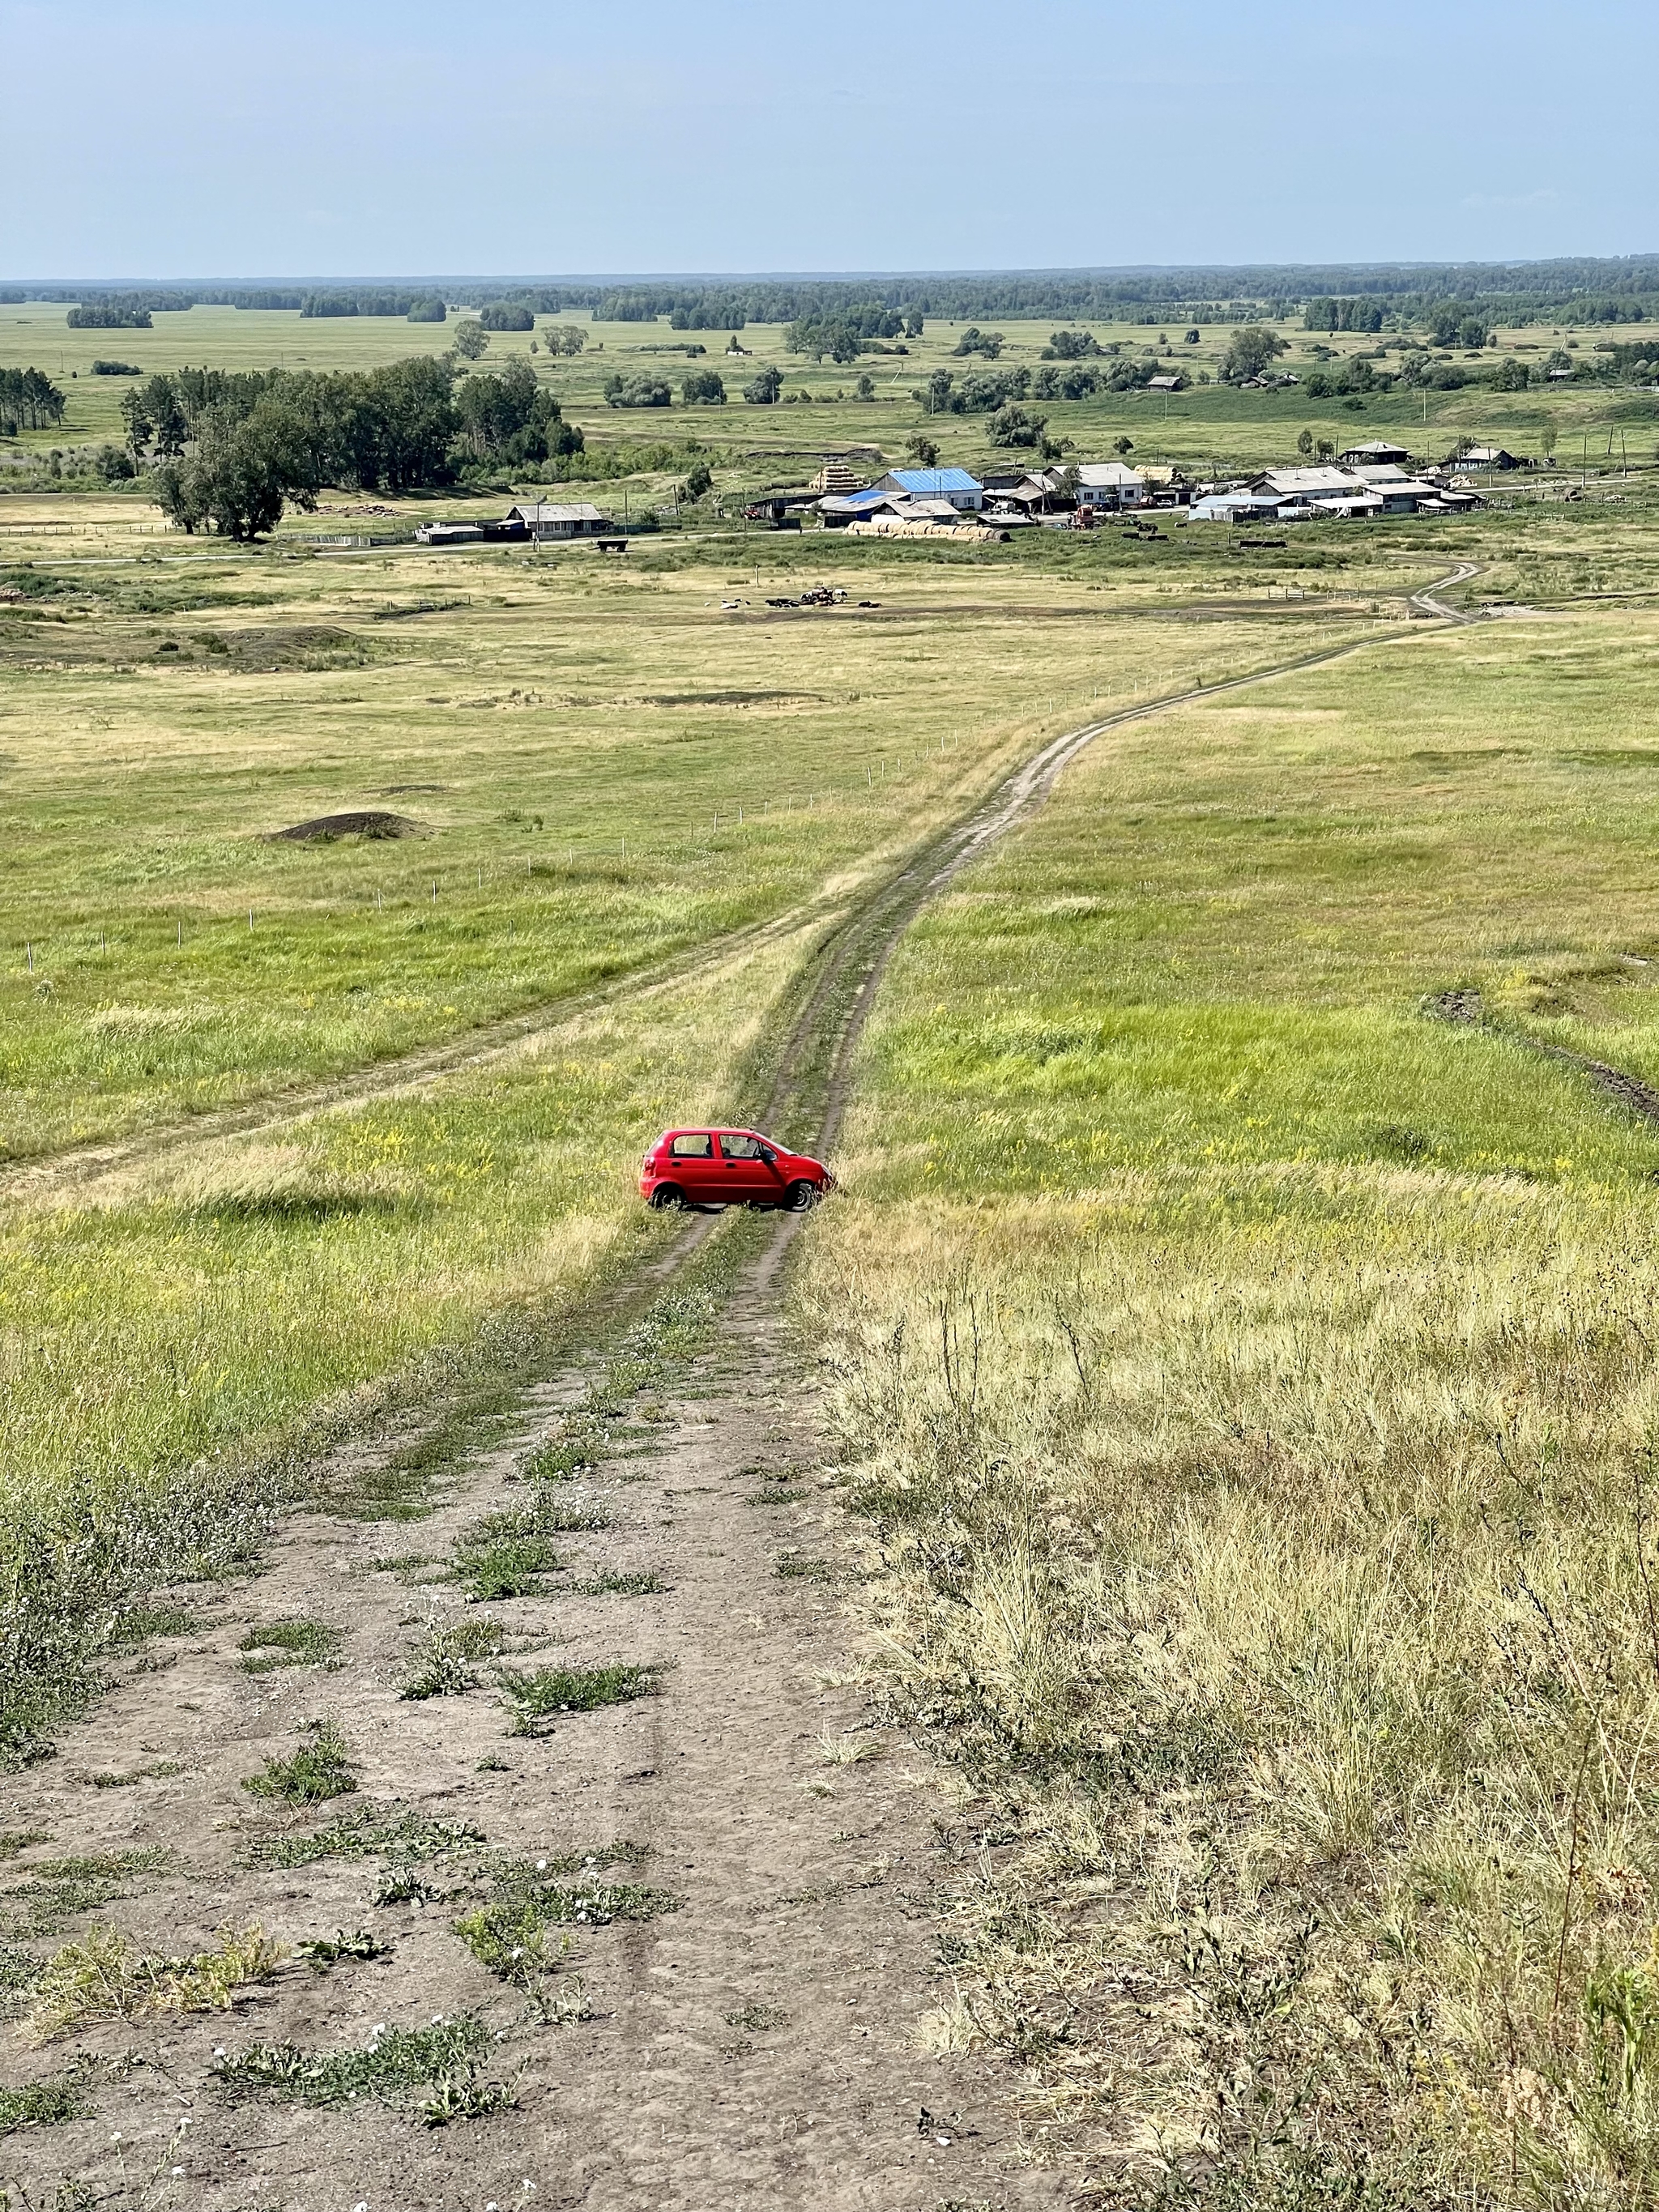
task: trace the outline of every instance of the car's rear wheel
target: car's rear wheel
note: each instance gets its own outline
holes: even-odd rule
[[[684,1208],[686,1202],[684,1194],[678,1186],[665,1183],[655,1187],[651,1194],[650,1204],[655,1210],[673,1210]]]
[[[803,1179],[792,1182],[786,1191],[785,1205],[787,1210],[795,1212],[803,1212],[811,1208],[817,1201],[820,1193],[811,1182]]]

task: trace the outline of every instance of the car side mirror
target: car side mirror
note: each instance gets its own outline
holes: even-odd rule
[[[775,1167],[776,1164],[776,1155],[769,1148],[761,1146],[758,1156],[763,1164],[769,1167]]]

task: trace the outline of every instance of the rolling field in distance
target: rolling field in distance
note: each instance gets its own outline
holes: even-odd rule
[[[918,429],[935,440],[945,464],[994,462],[984,414],[932,414],[912,396],[939,368],[960,376],[986,365],[955,351],[969,325],[931,318],[902,357],[873,355],[848,367],[787,353],[785,325],[750,325],[738,335],[745,353],[729,357],[726,331],[672,331],[666,323],[594,323],[586,312],[538,317],[535,333],[492,333],[482,369],[526,360],[595,446],[696,441],[715,469],[796,483],[811,475],[823,449],[867,443],[896,463]],[[1170,397],[1146,391],[1027,403],[1085,459],[1109,459],[1115,439],[1128,436],[1139,462],[1177,462],[1194,470],[1294,463],[1297,435],[1305,428],[1338,446],[1385,435],[1437,459],[1461,435],[1594,466],[1611,459],[1651,464],[1659,409],[1650,393],[1583,387],[1504,392],[1476,389],[1376,393],[1354,404],[1297,390],[1248,390],[1195,383]],[[13,441],[15,452],[40,453],[82,440],[120,441],[119,401],[128,380],[90,374],[94,359],[118,359],[149,372],[207,363],[225,369],[365,369],[449,349],[463,310],[440,326],[375,317],[304,319],[294,312],[205,307],[157,315],[150,331],[68,331],[61,306],[0,304],[0,367],[40,367],[71,395],[64,425]],[[1037,367],[1056,323],[1135,355],[1156,351],[1160,368],[1214,379],[1235,325],[1205,325],[1196,345],[1185,343],[1183,327],[1055,319],[999,321],[1006,339],[996,368]],[[1324,359],[1375,349],[1374,336],[1308,332],[1297,319],[1269,325],[1289,346],[1279,366],[1304,377]],[[614,410],[604,399],[605,379],[647,369],[672,386],[672,406]],[[1498,333],[1498,348],[1470,358],[1538,360],[1571,333],[1541,325]],[[692,368],[718,369],[726,383],[727,404],[681,404],[680,380]],[[787,404],[754,406],[739,399],[742,385],[769,364],[782,372]],[[584,352],[549,359],[544,341],[561,325],[580,331]],[[860,375],[872,378],[873,397],[856,397]],[[676,465],[654,471],[665,491]]]
[[[1654,1894],[1653,1363],[1659,1133],[1551,1047],[1656,1072],[1653,708],[1659,635],[1650,616],[1522,619],[1437,636],[1410,655],[1366,654],[1098,740],[1038,819],[918,924],[889,975],[848,1138],[850,1203],[826,1218],[802,1287],[804,1325],[838,1344],[838,1408],[898,1705],[934,1728],[1023,1848],[963,1912],[940,2038],[1022,2055],[1033,2127],[1097,2130],[1096,2174],[1133,2201],[1164,2201],[1164,2159],[1193,2203],[1635,2206],[1653,2196]],[[1425,1018],[1449,991],[1479,996],[1486,1026]]]

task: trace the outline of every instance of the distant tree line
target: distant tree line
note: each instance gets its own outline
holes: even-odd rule
[[[25,368],[0,368],[0,434],[15,436],[22,429],[37,430],[54,427],[63,421],[66,397],[46,373],[32,367]]]
[[[465,466],[512,467],[581,454],[584,439],[524,361],[511,362],[501,372],[460,376],[451,359],[409,359],[363,373],[181,371],[152,376],[122,396],[128,466],[147,471],[163,512],[188,532],[208,528],[241,539],[271,529],[289,502],[309,510],[325,484],[391,493],[448,483]]]
[[[600,320],[649,321],[665,316],[677,329],[739,331],[747,324],[856,323],[872,307],[910,323],[927,318],[983,322],[996,317],[1226,324],[1314,313],[1310,328],[1366,331],[1376,308],[1397,328],[1426,324],[1440,303],[1454,297],[1507,327],[1540,321],[1613,322],[1659,319],[1659,253],[1616,258],[1569,257],[1531,263],[1265,265],[800,280],[733,278],[716,283],[454,283],[443,287],[449,304],[478,309],[503,301],[539,315],[585,309]],[[64,301],[94,314],[118,307],[143,313],[177,312],[198,304],[297,310],[306,315],[410,315],[434,298],[431,284],[417,287],[7,287],[0,299]],[[1349,320],[1328,320],[1333,306]]]

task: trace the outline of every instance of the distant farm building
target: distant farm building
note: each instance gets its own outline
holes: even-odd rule
[[[1083,464],[1075,470],[1079,507],[1115,510],[1139,505],[1145,495],[1146,482],[1141,474],[1121,462]]]
[[[1446,465],[1462,470],[1470,469],[1505,471],[1528,465],[1525,461],[1500,447],[1476,447],[1450,457]]]
[[[507,521],[521,523],[527,535],[542,541],[597,537],[609,532],[614,526],[598,507],[589,503],[555,503],[536,501],[516,504],[508,509]]]
[[[943,499],[961,512],[975,512],[983,507],[984,489],[980,481],[959,467],[894,470],[880,481],[879,490],[912,499]]]
[[[1410,457],[1407,449],[1382,439],[1375,439],[1352,447],[1344,451],[1339,457],[1341,465],[1359,467],[1392,465],[1403,468],[1409,465]]]

